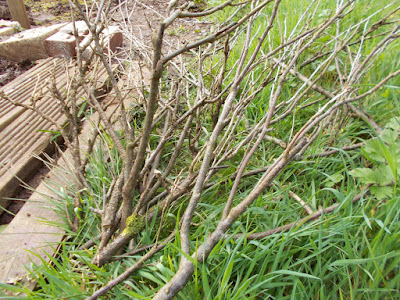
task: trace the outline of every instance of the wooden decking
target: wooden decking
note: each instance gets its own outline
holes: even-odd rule
[[[36,284],[28,279],[26,268],[33,263],[40,264],[42,259],[47,260],[49,256],[54,254],[65,233],[62,227],[53,225],[62,222],[54,210],[54,201],[61,200],[56,190],[49,187],[49,182],[53,182],[59,188],[73,186],[72,173],[69,162],[72,158],[68,149],[57,162],[57,167],[52,169],[47,180],[41,183],[6,229],[0,235],[0,282],[5,283],[21,282],[25,285],[32,287]],[[0,202],[2,206],[9,201],[8,197],[18,189],[20,181],[15,178],[16,174],[21,180],[27,178],[35,169],[39,163],[36,157],[51,146],[50,141],[51,136],[42,130],[54,130],[51,124],[32,111],[20,107],[16,107],[5,100],[0,98]],[[32,94],[42,94],[36,103],[37,107],[62,125],[66,124],[66,119],[48,89],[48,78],[54,74],[56,78],[57,86],[67,88],[68,77],[73,75],[74,67],[65,63],[62,59],[49,58],[44,61],[1,89],[8,96],[14,100],[26,104],[31,104]],[[96,84],[99,89],[103,86],[107,78],[105,70],[101,71],[96,71],[94,75],[97,79]],[[91,125],[88,121],[82,131],[81,144],[84,148],[86,138],[85,132],[90,131]]]
[[[55,147],[50,142],[51,136],[47,131],[55,130],[52,124],[44,119],[35,112],[31,110],[16,106],[4,99],[0,98],[0,215],[2,211],[1,207],[7,207],[9,200],[19,188],[21,184],[21,180],[25,180],[36,170],[39,165],[39,161],[35,158],[45,151],[49,151],[52,146]],[[49,58],[43,61],[39,64],[2,88],[1,91],[15,101],[28,105],[32,104],[32,98],[37,108],[42,112],[56,121],[62,126],[66,124],[67,120],[57,102],[52,96],[48,89],[49,84],[55,77],[56,85],[62,89],[67,89],[68,78],[74,75],[74,66],[62,59]],[[83,90],[79,90],[79,97],[83,94]],[[96,74],[101,79],[102,74]],[[105,73],[104,69],[101,73]]]
[[[55,225],[63,223],[60,217],[55,211],[53,205],[57,200],[55,191],[44,181],[37,189],[0,236],[0,282],[12,284],[20,283],[31,288],[35,287],[35,282],[29,278],[27,269],[32,263],[37,264],[41,264],[42,260],[47,261],[49,260],[48,256],[54,255],[65,233],[62,227]],[[63,178],[63,184],[73,183],[67,180],[66,174],[56,169],[50,175],[50,180],[60,180]]]

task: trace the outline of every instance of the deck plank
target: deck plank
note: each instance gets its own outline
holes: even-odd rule
[[[64,221],[55,211],[56,202],[65,201],[59,193],[61,189],[66,190],[74,185],[72,161],[72,155],[70,149],[67,149],[57,161],[57,162],[48,175],[46,180],[39,185],[9,225],[0,235],[0,283],[14,283],[18,282],[31,289],[37,284],[28,276],[28,270],[32,264],[40,264],[44,261],[50,261],[50,256],[54,256],[59,246],[65,235],[65,232],[62,226],[54,226],[54,224],[60,224]],[[84,123],[79,139],[83,154],[87,149],[87,142],[91,135],[93,128],[92,124],[97,122],[98,116],[96,112],[89,120]],[[109,114],[115,110],[115,105],[110,105],[105,113]],[[106,76],[103,73],[103,81]]]
[[[54,126],[34,111],[13,105],[0,97],[0,215],[10,202],[10,198],[20,189],[21,182],[30,177],[40,165],[40,161],[36,158],[44,152],[54,152],[51,143],[51,135],[47,131],[55,130]],[[42,61],[36,66],[3,87],[0,91],[15,101],[28,105],[32,103],[32,95],[35,95],[35,104],[37,108],[62,126],[66,124],[67,120],[57,102],[52,96],[48,87],[54,75],[57,87],[65,90],[68,85],[69,77],[74,76],[75,66],[70,61],[59,58],[50,58]],[[97,78],[103,78],[106,72],[104,68],[96,71]],[[98,80],[98,86],[99,90],[105,82]],[[79,89],[78,96],[83,95],[83,90]]]
[[[70,149],[67,149],[58,160],[56,165],[49,174],[47,180],[41,183],[6,229],[0,235],[0,282],[5,283],[13,283],[18,282],[29,288],[33,289],[36,283],[28,277],[29,272],[28,270],[32,264],[42,264],[42,257],[46,261],[50,261],[49,256],[54,256],[60,243],[64,237],[65,233],[62,226],[53,226],[52,224],[60,224],[64,221],[55,211],[55,201],[64,201],[57,192],[62,189],[66,189],[74,185],[72,161],[72,155]],[[90,121],[85,122],[81,133],[79,137],[82,150],[84,154],[88,150],[87,142],[91,136],[93,128],[92,124],[96,123],[99,117],[97,113],[91,116]],[[106,115],[118,114],[117,104],[113,103],[106,109]],[[128,101],[124,104],[129,105]]]

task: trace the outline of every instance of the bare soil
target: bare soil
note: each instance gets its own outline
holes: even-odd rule
[[[34,66],[34,64],[28,61],[20,63],[11,62],[6,60],[0,59],[0,87],[3,86],[32,67]]]
[[[8,207],[6,212],[3,212],[0,216],[0,226],[5,224],[9,224],[25,203],[25,202],[32,194],[34,189],[38,187],[47,174],[49,173],[50,169],[43,165],[32,178],[31,178],[26,182],[26,186],[29,186],[29,188],[23,188],[14,198],[14,199]]]

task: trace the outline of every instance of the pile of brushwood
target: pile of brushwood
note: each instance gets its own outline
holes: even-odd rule
[[[32,273],[38,283],[37,291],[26,291],[31,297],[93,299],[109,296],[114,299],[220,299],[397,298],[400,289],[399,256],[399,153],[400,16],[398,3],[343,0],[331,1],[258,0],[209,2],[208,8],[193,10],[192,2],[172,0],[152,24],[152,44],[147,46],[130,33],[135,5],[148,7],[139,1],[120,1],[117,10],[107,1],[97,1],[89,10],[76,1],[70,1],[73,18],[85,20],[90,27],[92,40],[98,50],[103,49],[99,33],[107,26],[111,13],[116,11],[124,16],[122,24],[127,45],[123,56],[117,57],[96,50],[86,62],[81,57],[84,48],[79,49],[76,62],[79,72],[72,80],[67,92],[52,85],[51,90],[70,120],[69,126],[58,129],[74,156],[75,182],[73,187],[64,193],[60,208],[67,216],[69,235],[53,265],[37,266]],[[109,74],[112,90],[105,100],[98,99],[91,81],[84,76],[96,64],[104,66]],[[177,42],[171,32],[186,23],[208,23],[209,33],[188,35]],[[84,151],[79,138],[83,114],[85,120],[93,119],[93,135]],[[78,88],[85,90],[85,110],[79,105]],[[124,68],[117,73],[112,63],[117,61]],[[114,105],[114,115],[107,114],[106,106]]]

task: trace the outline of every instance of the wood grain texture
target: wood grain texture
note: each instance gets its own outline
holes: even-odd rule
[[[34,111],[16,106],[0,97],[0,215],[9,203],[12,196],[20,189],[21,183],[35,173],[41,162],[36,159],[43,153],[54,153],[54,147],[51,143],[52,135],[48,131],[56,130],[52,124],[44,119]],[[36,66],[2,88],[1,91],[13,100],[31,106],[33,99],[37,108],[42,112],[62,126],[66,124],[67,120],[56,100],[52,96],[48,89],[49,84],[54,76],[58,89],[64,90],[75,71],[75,66],[70,61],[57,58],[50,58],[42,61]],[[97,82],[96,87],[101,89],[105,82],[104,77],[106,73],[104,69],[96,70]],[[84,92],[82,88],[77,92],[80,99]]]
[[[33,263],[40,264],[44,261],[50,261],[49,257],[54,256],[65,233],[61,226],[53,226],[63,222],[62,218],[55,212],[55,206],[57,202],[62,204],[64,200],[59,191],[73,188],[74,182],[72,167],[72,156],[71,152],[68,148],[58,160],[56,165],[52,169],[48,175],[46,180],[41,183],[6,229],[0,235],[0,282],[5,283],[11,283],[18,282],[32,289],[35,287],[35,283],[28,275],[28,270]],[[87,151],[87,142],[89,139],[93,128],[92,125],[98,118],[97,112],[91,116],[91,121],[86,121],[83,126],[82,131],[79,137],[83,152]],[[104,72],[98,72],[98,83],[100,87],[105,83],[108,77]],[[111,105],[106,112],[110,114],[115,111],[115,105]]]
[[[18,21],[21,25],[24,28],[29,29],[30,27],[30,23],[26,10],[23,0],[7,0],[7,3],[13,20]]]

